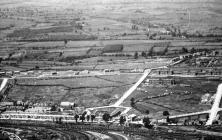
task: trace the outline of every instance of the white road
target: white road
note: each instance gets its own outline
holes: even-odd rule
[[[8,79],[6,78],[4,78],[1,84],[0,88],[0,92],[3,90],[6,85],[8,81]]]
[[[111,139],[111,137],[101,133],[90,131],[86,131],[86,132],[91,134],[97,138],[97,139],[102,140],[107,140]]]
[[[212,125],[213,121],[215,120],[219,110],[220,110],[220,106],[222,95],[222,84],[220,84],[217,89],[217,91],[215,99],[212,107],[211,110],[210,114],[209,119],[206,124],[207,125]]]
[[[117,135],[121,137],[125,140],[129,140],[127,139],[129,138],[124,135],[116,132],[107,132],[114,135]]]
[[[197,112],[185,114],[178,115],[172,116],[170,116],[171,119],[176,118],[183,118],[191,116],[196,116],[204,114],[209,114],[209,118],[207,122],[206,121],[206,125],[212,125],[213,121],[215,121],[216,118],[218,114],[218,112],[221,112],[222,111],[222,107],[221,109],[220,107],[222,96],[222,84],[220,84],[217,89],[217,91],[215,99],[213,104],[211,110],[201,111],[203,112]]]
[[[129,90],[124,93],[124,95],[112,106],[116,107],[121,106],[119,105],[123,103],[122,102],[134,92],[137,88],[145,79],[150,73],[151,71],[151,69],[148,69],[144,71],[143,75],[138,81],[138,82],[133,85]]]

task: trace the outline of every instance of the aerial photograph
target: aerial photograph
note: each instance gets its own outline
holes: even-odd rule
[[[222,0],[0,0],[0,140],[222,140]]]

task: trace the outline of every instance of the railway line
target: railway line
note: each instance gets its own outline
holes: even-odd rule
[[[61,123],[61,124],[49,122],[26,121],[26,124],[22,121],[16,121],[10,120],[12,121],[1,120],[0,123],[1,126],[9,128],[26,128],[33,129],[33,128],[39,132],[45,132],[49,131],[57,133],[63,136],[64,140],[68,140],[74,136],[80,135],[82,137],[76,137],[76,140],[83,138],[85,140],[94,140],[92,139],[97,138],[100,140],[105,140],[104,136],[99,138],[97,136],[101,135],[109,137],[111,138],[108,140],[133,140],[133,137],[136,136],[141,137],[145,140],[154,139],[161,137],[162,138],[166,138],[171,139],[176,138],[181,139],[179,138],[199,139],[207,137],[212,137],[212,133],[208,132],[206,134],[206,130],[199,130],[195,128],[190,128],[186,127],[186,130],[184,127],[180,126],[172,126],[158,127],[155,129],[144,129],[131,127],[127,127],[115,125],[97,124],[69,123]],[[222,136],[215,133],[213,136],[221,139],[222,137]],[[98,135],[94,135],[95,133]]]
[[[38,137],[37,139],[45,140],[50,138],[50,139],[58,137],[62,140],[74,140],[78,139],[91,140],[96,137],[92,136],[94,135],[90,135],[82,132],[74,131],[76,132],[66,131],[59,128],[52,128],[33,126],[17,126],[7,125],[5,126],[7,129],[11,129],[13,132],[16,129],[20,131],[20,137],[23,138],[23,139],[32,137],[33,138]],[[33,134],[30,134],[31,133]]]

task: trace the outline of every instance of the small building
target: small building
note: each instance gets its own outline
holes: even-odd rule
[[[81,75],[82,74],[89,74],[89,71],[88,70],[84,70],[78,73]]]
[[[175,85],[176,83],[175,79],[170,79],[166,78],[168,79],[162,78],[151,78],[153,79],[149,79],[149,84],[156,85]]]
[[[18,61],[14,60],[5,60],[1,62],[1,64],[6,65],[10,65],[14,66],[18,65]]]
[[[0,102],[0,106],[13,106],[14,104],[14,102]]]
[[[65,107],[72,106],[76,103],[73,102],[61,102],[60,105],[61,106]]]
[[[114,72],[114,70],[110,69],[104,69],[103,71],[104,73],[109,72]]]

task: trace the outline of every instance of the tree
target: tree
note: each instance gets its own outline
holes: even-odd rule
[[[61,51],[59,54],[59,56],[60,58],[63,54]]]
[[[134,59],[138,59],[138,53],[137,50],[134,54]]]
[[[86,117],[87,121],[88,123],[90,119],[90,115],[87,115]]]
[[[163,116],[169,116],[170,115],[168,111],[163,111]]]
[[[153,55],[153,51],[154,47],[155,46],[151,47],[147,54],[147,56],[152,56]]]
[[[85,115],[81,115],[80,118],[80,119],[83,123],[85,119]]]
[[[77,123],[79,116],[77,113],[74,117],[76,121],[76,123]]]
[[[164,56],[168,51],[168,46],[164,49],[163,54]]]
[[[176,37],[176,33],[172,31],[172,33],[171,31],[172,37]]]
[[[141,54],[142,57],[146,57],[146,54],[143,50]]]
[[[163,116],[166,116],[166,122],[170,123],[168,122],[170,122],[169,115],[170,115],[168,111],[164,111],[163,114]]]
[[[104,113],[102,118],[103,118],[104,121],[107,122],[111,119],[109,118],[111,118],[109,113]]]
[[[35,68],[37,71],[39,68],[39,66],[36,65]]]
[[[135,98],[131,98],[130,101],[131,101],[130,104],[132,107],[135,105]]]
[[[149,110],[146,110],[145,113],[148,114],[149,114]]]
[[[95,115],[91,115],[91,121],[93,122],[95,120],[96,116]]]
[[[190,53],[195,53],[196,51],[195,47],[194,49],[193,47],[190,51]]]
[[[183,47],[181,51],[183,53],[188,53],[188,52],[187,48],[185,48]]]
[[[65,46],[68,42],[68,40],[65,39],[64,42]]]
[[[54,105],[53,105],[50,110],[52,111],[56,111],[57,109],[58,108]]]
[[[126,122],[126,118],[124,116],[120,116],[119,122],[121,126],[122,125]]]
[[[62,123],[62,119],[64,118],[60,117],[58,119],[58,123],[62,124],[60,123]]]
[[[149,129],[151,129],[153,126],[149,123],[151,123],[150,119],[148,117],[144,117],[146,118],[143,118],[143,122],[144,126],[145,127]]]

